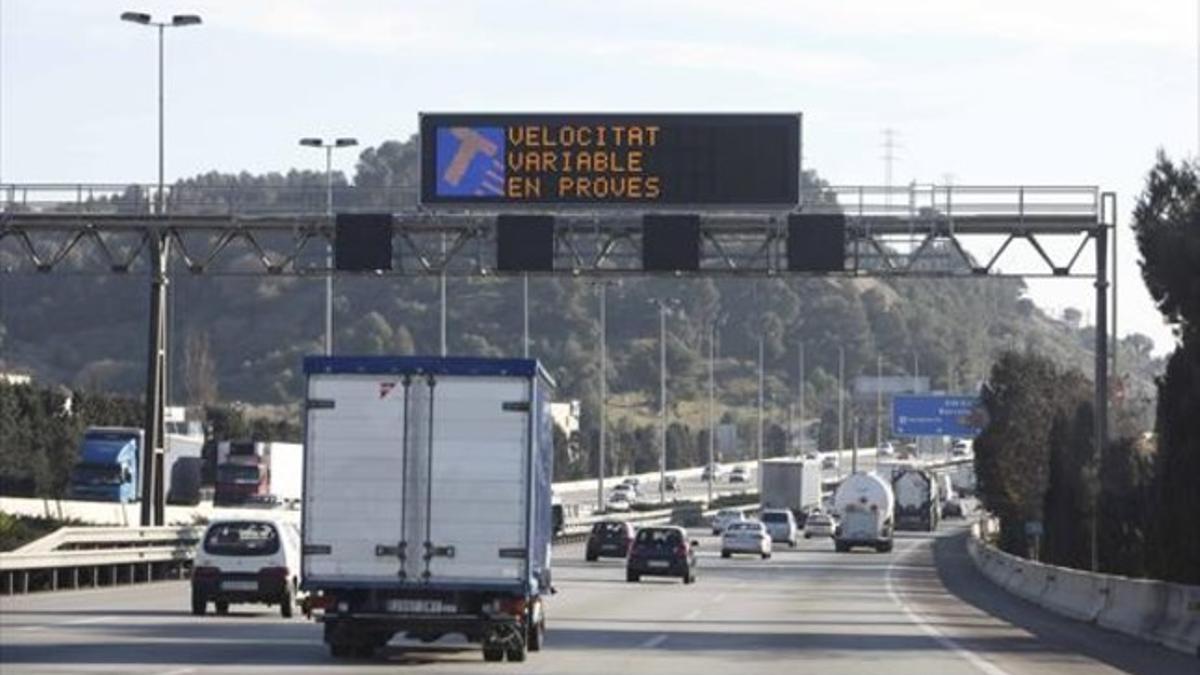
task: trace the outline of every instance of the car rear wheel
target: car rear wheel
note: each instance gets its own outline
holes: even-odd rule
[[[841,542],[835,540],[835,551],[840,553],[842,552],[846,552],[849,550],[849,546]]]
[[[203,594],[193,591],[191,599],[191,611],[193,615],[201,616],[205,614],[206,610],[207,600]]]
[[[721,553],[721,557],[727,559],[731,557],[731,552],[727,550],[722,550]]]
[[[294,609],[294,593],[290,587],[285,587],[285,588],[280,599],[280,613],[282,618],[289,619],[293,617]]]
[[[696,576],[694,572],[690,569],[685,570],[683,581],[684,584],[693,584],[696,580]]]
[[[761,558],[764,560],[770,559],[771,557],[771,553],[767,552],[761,554]]]
[[[216,613],[219,615],[227,615],[229,610],[229,605],[228,601],[217,600],[215,604]]]
[[[593,562],[597,561],[598,557],[597,555],[591,553],[587,553],[585,556],[585,560],[588,562]]]
[[[803,535],[806,540],[811,538],[811,534],[807,532]]]
[[[640,581],[640,575],[637,573],[631,571],[627,571],[627,582],[635,583]]]

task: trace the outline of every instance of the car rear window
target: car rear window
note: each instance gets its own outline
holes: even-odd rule
[[[280,547],[280,536],[274,525],[267,522],[239,521],[214,524],[209,528],[204,541],[204,549],[207,553],[215,555],[250,556],[272,555],[278,552]]]
[[[762,515],[762,521],[770,523],[786,523],[788,520],[787,514],[782,512],[764,512]]]
[[[610,522],[606,523],[596,523],[593,527],[593,533],[599,536],[616,538],[624,536],[626,532],[626,527],[624,523]]]
[[[726,530],[731,532],[751,530],[749,531],[757,531],[761,529],[761,524],[756,522],[738,522],[730,525]]]
[[[636,538],[637,543],[642,544],[648,544],[658,546],[676,546],[682,543],[682,538],[678,530],[647,528],[639,531]]]

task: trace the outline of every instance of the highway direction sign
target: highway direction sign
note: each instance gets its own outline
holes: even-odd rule
[[[942,436],[973,437],[979,434],[983,425],[983,412],[978,397],[970,396],[894,396],[892,403],[892,417],[893,433],[899,436]]]

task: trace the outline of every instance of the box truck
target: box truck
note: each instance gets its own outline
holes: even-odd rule
[[[809,510],[821,506],[821,468],[818,462],[801,459],[781,458],[765,460],[761,463],[761,478],[762,484],[761,503],[762,509],[788,509],[795,515],[798,524],[802,526]]]
[[[333,357],[306,357],[304,365],[307,380],[302,521],[302,588],[311,593],[304,609],[323,623],[324,639],[335,658],[368,656],[398,634],[427,643],[455,633],[481,645],[485,661],[523,661],[527,652],[541,650],[545,625],[544,599],[550,591],[553,438],[550,405],[553,382],[535,360],[450,357]]]
[[[867,546],[875,548],[879,552],[890,552],[893,546],[894,506],[895,500],[890,484],[879,476],[872,473],[859,472],[850,475],[839,484],[834,495],[834,511],[839,519],[834,531],[835,550],[839,552],[845,552],[856,546]]]

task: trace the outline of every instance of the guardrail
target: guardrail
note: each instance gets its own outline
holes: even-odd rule
[[[995,521],[990,519],[973,524],[967,545],[969,556],[983,575],[1000,587],[1048,610],[1073,619],[1095,624],[1200,657],[1200,586],[1189,585],[1095,573],[1040,563],[1003,552],[986,542],[982,536],[995,531]]]
[[[13,552],[0,554],[0,594],[27,593],[33,591],[120,584],[169,578],[184,578],[191,563],[196,544],[203,532],[203,526],[172,526],[164,527],[64,527]],[[688,526],[698,525],[717,511],[699,501],[675,501],[670,507],[656,510],[592,515],[568,520],[555,543],[567,543],[584,539],[596,521],[613,518],[644,524],[671,523]],[[970,461],[963,459],[925,465],[932,469],[945,468]],[[837,486],[838,479],[822,480],[823,494]],[[757,511],[758,503],[727,507],[749,512]]]
[[[10,553],[0,554],[0,593],[9,594],[65,588],[94,587],[168,578],[183,578],[193,558],[196,545],[204,528],[195,526],[177,527],[66,527]]]

